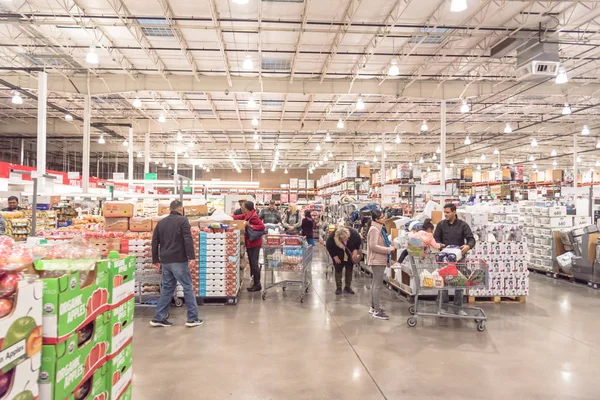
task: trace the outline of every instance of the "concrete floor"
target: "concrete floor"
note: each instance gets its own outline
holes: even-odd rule
[[[531,276],[531,293],[526,304],[484,305],[490,319],[484,333],[476,332],[474,324],[459,321],[421,320],[416,328],[407,327],[406,320],[409,316],[407,303],[389,290],[383,289],[383,304],[391,318],[387,321],[374,320],[368,315],[370,278],[358,277],[353,285],[357,295],[335,296],[332,276],[326,281],[322,254],[313,261],[313,288],[303,305],[298,300],[297,291],[272,291],[264,302],[258,294],[243,293],[237,306],[216,306],[200,307],[206,318],[205,325],[192,329],[184,327],[186,309],[171,309],[173,328],[152,328],[147,325],[154,309],[136,309],[134,348],[134,400],[183,399],[456,399],[598,400],[600,396],[600,291],[541,276]]]

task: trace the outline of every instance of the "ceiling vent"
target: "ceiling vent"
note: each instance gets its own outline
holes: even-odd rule
[[[538,41],[538,39],[533,39],[523,45],[521,51],[517,54],[516,73],[517,79],[521,80],[530,79],[541,79],[556,76],[560,63],[559,50],[558,43],[543,43]]]

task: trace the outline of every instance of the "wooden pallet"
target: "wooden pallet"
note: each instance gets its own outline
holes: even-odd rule
[[[481,303],[498,304],[502,303],[503,304],[521,304],[526,302],[527,296],[488,296],[480,297],[468,296],[468,303]]]
[[[227,305],[232,306],[237,305],[238,301],[238,296],[208,297],[199,296],[201,297],[197,297],[197,301],[198,305],[205,306],[211,306],[209,305],[218,306],[225,306]]]

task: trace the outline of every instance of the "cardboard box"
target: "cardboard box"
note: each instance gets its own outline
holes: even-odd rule
[[[96,264],[98,269],[108,271],[108,277],[106,287],[108,291],[108,309],[114,308],[134,298],[135,282],[134,277],[136,269],[136,256],[130,256],[120,255],[118,259],[109,259],[100,261]]]
[[[124,392],[119,400],[132,400],[133,398],[133,388],[131,384],[130,384]]]
[[[71,398],[75,390],[84,384],[106,363],[108,344],[108,313],[99,315],[89,323],[92,330],[90,338],[86,341],[80,344],[79,340],[80,332],[74,331],[63,341],[57,344],[44,344],[42,348],[42,360],[39,377],[40,389],[43,399],[60,399]]]
[[[50,344],[62,343],[68,339],[72,333],[80,329],[95,319],[98,315],[108,310],[108,272],[104,263],[99,263],[87,275],[85,282],[80,282],[80,271],[92,267],[88,264],[94,260],[40,260],[35,262],[35,267],[43,282],[43,344]],[[47,270],[72,270],[59,277],[43,277]]]
[[[472,168],[465,168],[461,170],[461,179],[467,181],[472,181],[473,177],[473,172]]]
[[[433,210],[431,213],[431,221],[433,224],[437,224],[443,220],[444,219],[444,215],[443,210]]]
[[[122,218],[105,218],[105,225],[104,230],[108,232],[125,232],[129,230],[129,218],[124,217]]]
[[[120,252],[121,250],[121,238],[88,238],[88,244],[93,247],[100,252],[100,256],[106,257],[111,251],[115,251]]]
[[[133,217],[134,213],[134,204],[125,202],[105,201],[103,208],[103,216],[106,218],[131,217]]]
[[[107,356],[110,359],[123,350],[127,345],[131,343],[133,337],[135,300],[132,299],[107,312],[108,316],[108,330],[109,334]]]
[[[369,178],[371,175],[371,171],[369,166],[366,166],[362,165],[364,166],[359,166],[357,169],[357,176],[361,178]]]
[[[152,219],[148,218],[134,217],[129,220],[129,230],[133,232],[151,232],[152,230]]]
[[[159,203],[158,206],[157,214],[158,216],[162,216],[169,215],[170,213],[170,204]]]
[[[12,374],[8,375],[11,379],[8,383],[8,390],[2,397],[3,400],[11,400],[15,399],[24,400],[37,400],[40,395],[37,383],[39,376],[39,370],[41,363],[41,351],[38,352],[30,358],[20,363],[12,369]]]
[[[550,221],[547,225],[548,227],[553,228],[561,228],[572,227],[573,225],[573,217],[550,217]]]
[[[127,388],[131,386],[133,376],[132,363],[132,356],[133,352],[131,343],[120,352],[107,362],[107,385],[111,390],[110,399],[121,399],[122,394],[126,392]]]
[[[184,215],[189,216],[204,216],[208,215],[208,206],[204,205],[186,205],[188,206],[184,206]]]
[[[107,369],[107,365],[105,364],[95,371],[92,376],[85,381],[81,383],[77,389],[87,387],[89,387],[89,391],[87,396],[84,398],[87,400],[110,400],[110,387],[108,383]],[[66,400],[77,400],[78,398],[73,394]],[[43,398],[40,400],[44,400]]]
[[[7,371],[24,361],[40,353],[42,348],[42,302],[43,288],[40,280],[30,284],[25,279],[18,282],[17,289],[13,299],[14,304],[11,313],[0,320],[0,370]]]

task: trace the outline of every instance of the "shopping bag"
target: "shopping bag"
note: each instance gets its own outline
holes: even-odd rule
[[[449,264],[449,265],[443,268],[438,269],[436,272],[441,276],[445,278],[449,277],[450,276],[456,276],[460,273],[459,272],[455,264]]]

